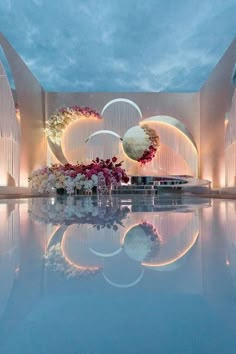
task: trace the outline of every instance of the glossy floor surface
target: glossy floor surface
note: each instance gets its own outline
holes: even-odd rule
[[[213,200],[175,196],[169,195],[161,197],[118,197],[98,199],[94,197],[62,198],[42,198],[0,201],[0,354],[83,354],[87,353],[110,354],[158,353],[163,354],[232,354],[236,352],[236,200]]]

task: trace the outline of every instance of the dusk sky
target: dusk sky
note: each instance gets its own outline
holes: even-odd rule
[[[150,92],[168,91],[173,92],[190,92],[199,90],[215,66],[236,36],[236,0],[83,0],[0,0],[0,30],[23,59],[42,85],[48,91],[74,91],[137,92],[141,91]]]

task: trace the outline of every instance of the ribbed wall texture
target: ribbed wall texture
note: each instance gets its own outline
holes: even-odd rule
[[[32,171],[40,167],[45,166],[46,162],[46,140],[44,130],[44,90],[22,60],[3,35],[0,32],[0,43],[10,67],[14,80],[16,89],[17,101],[19,105],[21,118],[20,123],[21,127],[20,172],[20,187],[28,187],[28,178]]]
[[[12,95],[10,86],[1,62],[0,63],[0,153],[0,186],[14,185],[19,186],[19,177],[20,169],[19,165],[20,161],[20,121],[17,119],[16,114],[15,104]]]
[[[226,186],[232,186],[236,185],[236,90],[235,90],[232,102],[231,111],[230,109],[227,125],[226,135],[225,148],[225,157],[226,179]]]
[[[229,268],[231,278],[235,288],[236,286],[236,230],[235,226],[236,214],[235,201],[227,201],[226,204],[226,222],[225,224],[226,228],[225,237],[226,235],[227,253],[226,264]]]

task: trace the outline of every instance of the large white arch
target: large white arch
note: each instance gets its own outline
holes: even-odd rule
[[[101,113],[102,116],[103,114],[108,107],[113,104],[119,102],[125,102],[129,104],[135,108],[138,112],[140,114],[140,118],[142,118],[142,113],[138,105],[134,102],[128,99],[122,98],[116,98],[118,99],[114,99],[108,102],[104,107]]]
[[[175,118],[170,116],[163,115],[159,115],[157,116],[153,116],[143,120],[141,123],[146,122],[159,122],[167,124],[174,127],[184,134],[191,142],[197,151],[197,146],[194,139],[192,135],[185,126],[185,125]]]
[[[136,103],[128,99],[124,98],[118,98],[110,101],[106,104],[102,110],[101,114],[103,118],[103,129],[108,130],[114,131],[122,137],[128,129],[139,124],[139,123],[142,118],[142,113],[140,109]]]
[[[157,171],[157,174],[178,175],[190,175],[198,178],[198,152],[196,143],[191,133],[180,121],[173,117],[162,115],[155,116],[142,120],[139,124],[142,126],[147,124],[156,130],[160,138],[160,148],[153,161],[151,162],[153,171]]]

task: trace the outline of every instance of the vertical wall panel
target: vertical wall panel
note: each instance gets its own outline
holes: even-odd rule
[[[5,72],[0,61],[0,152],[0,186],[19,186],[19,176],[20,170],[19,166],[20,156],[20,123],[16,116],[16,112],[15,105],[9,84]]]
[[[44,118],[45,114],[44,103],[45,96],[44,91],[36,79],[2,34],[0,32],[0,43],[10,66],[15,83],[17,98],[21,114],[21,143],[20,166],[20,186],[28,186],[28,177],[34,169],[35,169],[46,164],[46,139],[44,131]]]
[[[228,117],[226,132],[225,149],[225,158],[226,178],[226,185],[227,187],[234,186],[236,185],[236,89],[232,100],[232,104]]]
[[[200,153],[201,158],[200,165],[200,177],[213,181],[213,187],[223,187],[225,183],[225,116],[230,107],[234,89],[231,83],[231,77],[233,68],[236,58],[236,41],[235,39],[202,88],[200,94],[200,114],[201,118],[200,125],[200,134],[201,140],[200,144],[201,148]]]

